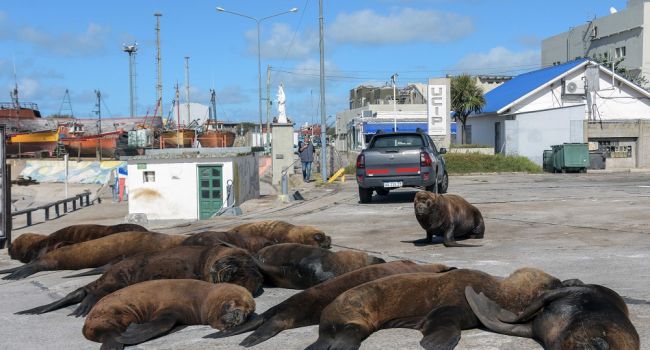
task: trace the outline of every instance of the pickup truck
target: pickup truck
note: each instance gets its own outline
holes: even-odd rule
[[[357,158],[356,165],[356,175],[361,203],[371,203],[373,191],[380,195],[388,195],[391,190],[403,187],[421,187],[428,191],[440,193],[446,193],[448,186],[448,177],[443,156],[446,152],[446,148],[442,148],[438,151],[434,143],[425,132],[396,132],[376,134],[371,140],[367,148],[362,151]]]

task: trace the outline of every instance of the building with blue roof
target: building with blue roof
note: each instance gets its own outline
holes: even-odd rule
[[[650,93],[593,61],[583,58],[519,75],[485,94],[486,104],[480,114],[470,116],[467,121],[467,143],[494,146],[496,153],[525,156],[538,164],[542,164],[543,151],[553,145],[574,142],[590,142],[590,149],[602,152],[607,158],[606,164],[608,168],[650,167]]]

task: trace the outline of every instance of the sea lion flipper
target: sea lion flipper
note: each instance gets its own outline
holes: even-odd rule
[[[19,266],[2,270],[0,270],[0,274],[7,274],[12,273],[20,269],[20,268],[25,265],[20,265],[22,266]]]
[[[72,275],[64,276],[61,278],[72,278],[81,277],[85,276],[98,275],[102,274],[108,270],[112,265],[111,263],[104,265],[97,268],[92,269],[88,271]]]
[[[67,306],[81,302],[87,294],[85,288],[79,288],[60,299],[54,302],[34,308],[14,313],[18,315],[29,314],[41,314],[46,313],[60,309]]]
[[[532,326],[530,323],[524,324],[512,324],[504,322],[499,319],[499,314],[504,315],[504,309],[484,295],[483,293],[477,294],[471,286],[467,286],[465,289],[465,296],[473,312],[485,327],[495,332],[503,334],[523,337],[532,338]]]
[[[437,328],[432,333],[426,334],[420,342],[420,344],[424,349],[431,350],[453,350],[458,343],[461,337],[461,328],[455,325],[445,325]]]
[[[461,336],[461,328],[462,320],[468,312],[457,306],[445,306],[435,308],[428,313],[424,319],[421,319],[420,330],[423,335],[420,345],[426,349],[431,350],[435,349],[450,350],[454,349],[459,341]]]
[[[204,338],[211,338],[215,339],[219,338],[223,338],[240,334],[251,331],[256,329],[265,322],[265,318],[261,316],[257,315],[252,315],[247,322],[237,326],[218,332],[214,333],[204,336]]]
[[[128,345],[138,344],[148,340],[171,330],[177,321],[177,317],[170,314],[166,314],[142,324],[131,323],[125,331],[119,336],[114,339],[119,342]]]
[[[261,343],[273,337],[279,333],[287,328],[285,323],[274,319],[272,319],[267,322],[265,322],[259,326],[256,330],[242,341],[239,345],[246,347],[251,347]]]
[[[5,270],[3,270],[7,272],[0,271],[0,273],[6,273],[10,272],[10,274],[2,278],[5,280],[17,280],[25,278],[42,270],[36,265],[32,263],[28,263],[28,264],[21,266],[17,268]]]
[[[107,340],[101,345],[100,350],[121,350],[124,348],[124,344],[118,343],[115,339],[111,338],[110,338]]]
[[[84,317],[89,313],[92,308],[101,298],[95,294],[87,293],[76,309],[71,313],[67,316]]]

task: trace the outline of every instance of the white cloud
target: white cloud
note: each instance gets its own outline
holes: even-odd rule
[[[523,71],[531,70],[539,67],[540,63],[540,52],[537,50],[528,50],[520,52],[514,52],[502,47],[496,47],[485,53],[476,53],[470,54],[461,59],[453,69],[459,73],[478,74],[508,74],[513,75]]]
[[[310,30],[302,32],[296,32],[290,26],[280,23],[276,23],[271,27],[270,34],[266,35],[263,30],[262,34],[261,52],[263,59],[300,59],[305,58],[319,50],[319,43],[317,33]],[[253,55],[257,55],[257,30],[252,30],[245,33],[245,36],[248,42],[248,52]]]
[[[30,43],[40,49],[56,54],[64,56],[79,56],[102,53],[105,49],[106,39],[111,30],[107,27],[103,26],[94,23],[90,23],[84,33],[75,33],[65,32],[67,33],[54,34],[31,27],[22,27],[17,30],[17,35],[20,40]]]
[[[429,10],[417,10],[409,8],[403,8],[386,15],[379,14],[369,9],[359,11],[351,13],[343,13],[338,15],[335,20],[327,29],[328,36],[340,43],[371,44],[371,45],[405,43],[410,42],[422,42],[439,43],[450,42],[466,36],[474,31],[474,24],[470,18],[459,14]]]
[[[313,59],[309,59],[298,64],[292,68],[284,69],[278,69],[272,73],[272,91],[275,93],[280,82],[284,83],[285,90],[291,90],[297,92],[303,92],[310,87],[316,91],[319,89],[320,79],[320,61]],[[332,62],[325,60],[325,66],[326,76],[334,76],[339,75],[339,70]],[[336,82],[330,81],[326,82],[328,86],[332,86]]]

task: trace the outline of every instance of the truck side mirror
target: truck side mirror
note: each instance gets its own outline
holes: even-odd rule
[[[445,148],[441,148],[439,151],[440,154],[445,154],[447,153],[447,149]]]

